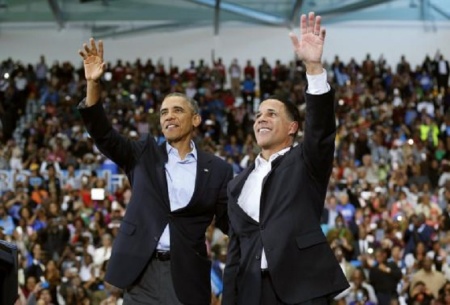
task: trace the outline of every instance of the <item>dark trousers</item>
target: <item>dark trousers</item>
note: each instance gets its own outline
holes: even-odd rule
[[[124,299],[123,305],[183,305],[177,298],[173,285],[171,273],[170,260],[162,261],[152,258],[142,274],[134,285],[125,291],[123,299]]]
[[[263,305],[327,305],[331,304],[330,300],[326,297],[322,297],[314,299],[304,302],[296,304],[288,304],[281,301],[277,295],[273,287],[272,281],[270,276],[267,272],[262,274],[261,300],[260,304]]]

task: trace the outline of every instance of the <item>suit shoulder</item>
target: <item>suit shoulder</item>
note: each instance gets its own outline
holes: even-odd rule
[[[199,151],[199,152],[205,159],[210,161],[214,166],[226,168],[229,167],[231,167],[232,166],[223,159],[211,153],[200,150]]]

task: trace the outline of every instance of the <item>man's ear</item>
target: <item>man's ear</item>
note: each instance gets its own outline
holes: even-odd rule
[[[202,120],[200,115],[199,114],[195,114],[193,117],[193,124],[194,128],[198,127],[201,123]]]
[[[295,136],[297,134],[299,127],[299,123],[296,121],[294,121],[290,123],[289,130],[289,135],[291,136]]]

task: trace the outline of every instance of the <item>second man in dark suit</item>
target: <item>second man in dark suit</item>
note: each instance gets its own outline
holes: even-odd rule
[[[269,97],[260,104],[254,125],[254,133],[261,152],[254,164],[230,182],[228,189],[229,199],[230,241],[224,279],[223,305],[327,304],[332,296],[348,287],[348,283],[321,229],[320,220],[333,161],[335,134],[336,129],[333,92],[327,82],[327,75],[321,64],[321,60],[326,31],[321,26],[321,18],[311,13],[301,17],[301,39],[291,35],[294,47],[299,58],[305,64],[308,83],[306,94],[306,115],[304,141],[295,147],[294,140],[299,128],[300,120],[299,112],[295,105],[278,97]]]

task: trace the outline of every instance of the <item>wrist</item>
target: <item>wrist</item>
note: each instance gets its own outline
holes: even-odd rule
[[[318,75],[322,73],[323,73],[323,65],[319,62],[317,63],[311,63],[305,64],[306,69],[306,73],[309,75]]]

